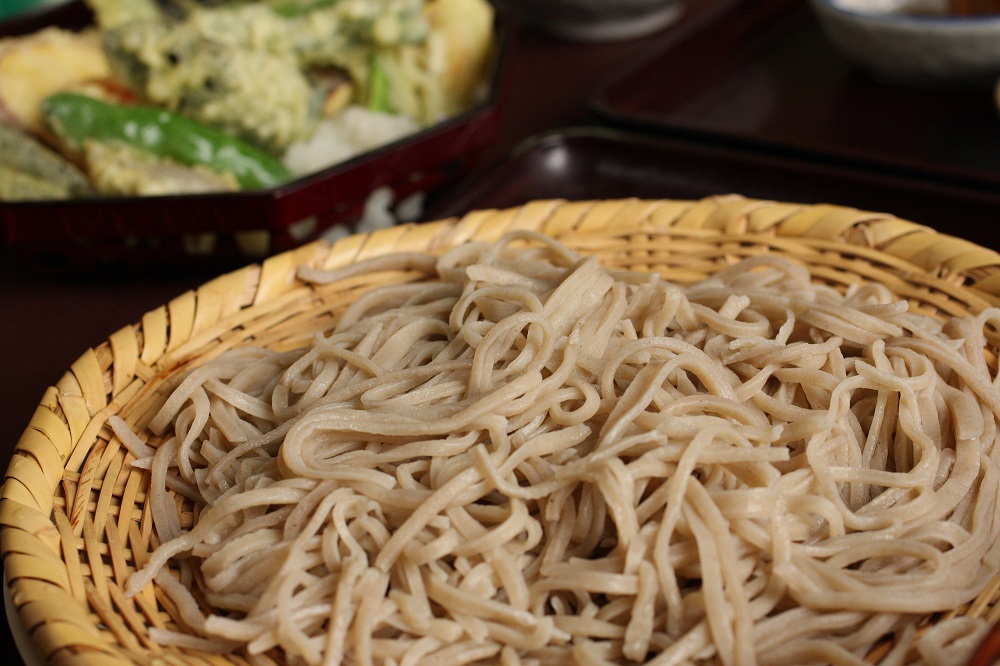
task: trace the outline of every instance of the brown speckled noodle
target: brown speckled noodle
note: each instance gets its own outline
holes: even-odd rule
[[[131,455],[112,433],[107,418],[117,414],[140,433],[187,369],[236,346],[255,344],[288,350],[306,344],[313,332],[329,327],[337,313],[367,288],[417,278],[417,273],[385,272],[330,286],[303,283],[295,277],[298,266],[329,268],[396,251],[440,251],[470,240],[491,240],[514,228],[548,233],[583,254],[594,254],[608,266],[661,273],[666,279],[686,283],[704,278],[720,267],[749,256],[772,252],[809,265],[817,278],[839,288],[861,278],[882,282],[923,312],[945,316],[973,313],[1000,304],[1000,253],[889,215],[834,206],[768,202],[729,195],[694,201],[539,201],[503,211],[477,211],[456,219],[393,228],[346,238],[334,244],[314,243],[219,277],[144,315],[139,323],[113,333],[105,343],[86,351],[44,398],[23,434],[8,469],[0,503],[0,547],[14,605],[27,633],[44,657],[57,664],[204,664],[245,663],[236,658],[150,644],[147,625],[185,630],[168,596],[152,590],[127,600],[123,590],[128,575],[146,561],[155,544],[150,508],[144,501],[150,472],[130,466]],[[1000,577],[973,603],[957,612],[995,622],[999,617]],[[191,501],[178,498],[188,522],[193,519]]]

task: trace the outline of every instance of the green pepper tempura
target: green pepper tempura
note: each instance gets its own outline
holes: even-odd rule
[[[82,94],[60,93],[47,98],[43,105],[43,113],[51,129],[65,145],[73,149],[85,150],[87,142],[117,142],[189,166],[201,165],[218,174],[232,173],[242,189],[256,189],[274,186],[288,180],[292,175],[276,158],[238,139],[174,113],[159,108],[110,104]]]

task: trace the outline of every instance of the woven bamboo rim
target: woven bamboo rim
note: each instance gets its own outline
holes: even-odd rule
[[[215,279],[142,316],[141,322],[114,332],[106,342],[85,352],[55,386],[48,389],[18,444],[0,495],[0,550],[14,608],[39,655],[48,662],[71,664],[212,664],[247,663],[238,658],[150,644],[147,626],[184,629],[168,599],[148,588],[131,601],[121,592],[129,573],[145,562],[151,549],[152,518],[143,498],[149,473],[129,466],[127,452],[107,426],[108,415],[117,414],[141,431],[185,369],[236,345],[263,344],[283,349],[300,346],[364,289],[415,277],[402,272],[386,273],[332,286],[307,285],[295,279],[297,266],[333,267],[397,250],[438,252],[469,240],[491,240],[512,229],[534,229],[556,237],[582,253],[595,254],[609,266],[660,272],[665,278],[685,283],[702,278],[724,265],[762,252],[784,255],[809,265],[817,278],[839,287],[863,278],[883,282],[922,311],[956,316],[1000,304],[1000,253],[890,215],[834,206],[767,202],[730,195],[694,201],[665,200],[541,201],[506,210],[473,212],[459,219],[396,227],[327,244],[319,241]],[[1000,619],[1000,576],[976,601],[958,612],[996,622]]]

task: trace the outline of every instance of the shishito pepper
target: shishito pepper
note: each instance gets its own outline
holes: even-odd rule
[[[47,97],[42,104],[43,116],[50,130],[71,150],[80,150],[86,141],[120,142],[188,166],[203,166],[219,173],[232,172],[242,189],[260,189],[278,185],[292,178],[292,174],[278,159],[247,143],[175,113],[159,108],[144,106],[129,106],[110,103],[83,94],[64,92]]]

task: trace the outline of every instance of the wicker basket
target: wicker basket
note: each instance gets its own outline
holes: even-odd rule
[[[146,626],[181,627],[165,597],[143,594],[128,600],[122,592],[128,574],[145,561],[151,549],[151,515],[143,500],[147,474],[126,464],[126,450],[112,435],[106,419],[115,413],[140,430],[165,398],[183,370],[229,348],[252,343],[284,348],[301,346],[361,290],[391,280],[412,279],[406,273],[381,274],[370,283],[328,287],[304,284],[295,278],[298,265],[331,267],[398,250],[441,250],[472,239],[492,239],[515,227],[545,231],[584,253],[592,253],[611,266],[659,272],[666,278],[683,283],[703,278],[721,266],[763,252],[789,256],[810,266],[817,277],[839,287],[863,278],[883,282],[924,312],[957,315],[1000,304],[1000,254],[892,216],[827,205],[812,206],[750,200],[735,195],[692,201],[535,202],[510,210],[473,212],[461,219],[398,227],[343,239],[332,246],[316,242],[220,277],[143,316],[140,323],[115,332],[106,343],[85,352],[57,384],[46,392],[10,463],[0,502],[1,550],[13,607],[41,657],[54,663],[106,665],[132,663],[185,664],[231,663],[231,658],[151,645]],[[997,621],[1000,580],[962,612]]]

